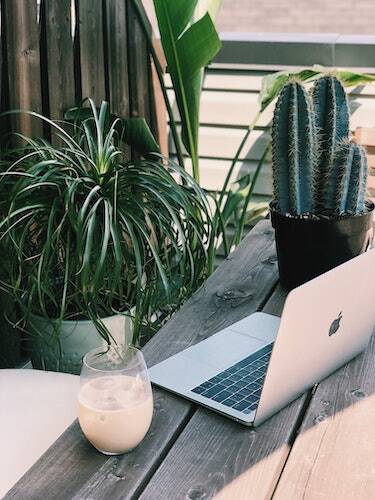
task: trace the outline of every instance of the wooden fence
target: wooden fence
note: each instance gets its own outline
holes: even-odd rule
[[[145,36],[135,12],[133,0],[0,0],[1,19],[0,54],[0,80],[1,110],[16,109],[29,109],[43,114],[53,119],[61,119],[64,111],[86,97],[92,97],[98,105],[105,99],[109,101],[113,112],[123,117],[144,117],[155,135],[163,142],[163,120],[157,120],[155,89],[156,80]],[[42,122],[24,114],[1,120],[2,138],[9,131],[16,131],[29,136],[44,135]]]

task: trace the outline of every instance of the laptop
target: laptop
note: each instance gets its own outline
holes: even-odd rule
[[[293,290],[288,295],[281,318],[261,312],[257,312],[235,323],[206,339],[151,367],[149,371],[152,383],[204,406],[248,426],[258,426],[308,389],[364,350],[369,342],[375,322],[375,250],[370,250]]]

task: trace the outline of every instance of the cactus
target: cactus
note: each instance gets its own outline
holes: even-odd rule
[[[366,209],[365,201],[367,174],[368,167],[365,150],[360,146],[349,142],[349,112],[347,98],[344,89],[336,77],[326,76],[316,81],[311,98],[301,84],[295,81],[288,82],[283,88],[278,99],[273,117],[272,138],[274,198],[274,207],[278,212],[293,215],[328,215],[333,217],[338,215],[363,213]]]
[[[367,176],[368,169],[367,162],[366,153],[363,147],[357,144],[345,141],[337,147],[325,181],[325,187],[323,192],[322,203],[324,208],[328,215],[335,216],[346,214],[357,214],[365,212],[365,200]]]
[[[302,85],[297,82],[293,81],[285,85],[278,100],[274,114],[272,134],[273,154],[273,177],[275,197],[277,208],[280,212],[293,214],[297,215],[310,212],[312,208],[312,192],[311,187],[312,179],[315,174],[316,158],[316,137],[315,122],[311,99]]]
[[[313,88],[312,95],[320,146],[319,153],[318,167],[316,171],[317,175],[315,188],[318,193],[322,192],[325,175],[324,174],[331,164],[338,144],[349,136],[349,109],[348,102],[345,90],[339,80],[333,76],[327,75],[317,80]]]

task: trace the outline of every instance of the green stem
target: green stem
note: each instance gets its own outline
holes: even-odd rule
[[[263,110],[259,110],[251,123],[247,129],[245,134],[243,138],[233,159],[224,183],[219,199],[218,206],[220,210],[226,192],[228,187],[228,185],[234,169],[238,161],[247,140],[250,134],[256,125],[261,115],[262,111]]]
[[[184,160],[181,143],[177,130],[176,121],[175,123],[173,112],[164,82],[164,75],[162,67],[154,47],[152,37],[148,28],[142,11],[137,0],[131,0],[136,11],[138,18],[143,30],[155,67],[165,103],[169,118],[169,123],[172,135],[176,150],[176,153],[180,166],[185,169]]]
[[[241,215],[240,222],[237,229],[234,241],[236,246],[239,244],[242,238],[246,215],[248,206],[252,195],[261,169],[263,165],[268,153],[270,148],[270,144],[268,144],[261,158],[258,163],[257,167],[251,182],[250,188],[245,199],[244,204]]]

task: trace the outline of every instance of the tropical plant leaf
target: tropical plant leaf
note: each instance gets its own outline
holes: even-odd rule
[[[143,118],[129,118],[127,119],[121,119],[121,124],[123,128],[123,137],[125,142],[129,145],[137,152],[143,156],[146,156],[151,153],[160,153],[160,149],[145,119]]]
[[[333,74],[340,79],[344,86],[348,87],[375,82],[375,76],[364,73],[358,73],[337,68],[337,69],[328,68],[318,65],[314,65],[313,68],[304,69],[298,72],[293,72],[281,71],[267,75],[263,78],[261,90],[258,99],[261,111],[263,111],[278,95],[283,87],[289,80],[294,79],[301,81],[308,82],[316,80],[325,74]]]
[[[221,8],[222,0],[199,0],[194,13],[194,20],[197,20],[201,18],[207,12],[208,12],[212,20],[215,21],[219,12],[220,8]]]
[[[262,86],[258,98],[261,112],[265,110],[268,106],[278,95],[284,86],[289,80],[294,78],[303,81],[310,81],[322,74],[320,70],[305,69],[295,73],[284,71],[273,73],[265,76],[262,81]]]
[[[167,69],[171,76],[182,124],[182,135],[184,144],[192,160],[194,178],[199,182],[198,147],[199,109],[203,69],[213,58],[220,49],[221,44],[210,15],[207,13],[197,21],[193,23],[193,17],[197,4],[197,0],[154,0],[154,4],[162,43],[167,63]]]

